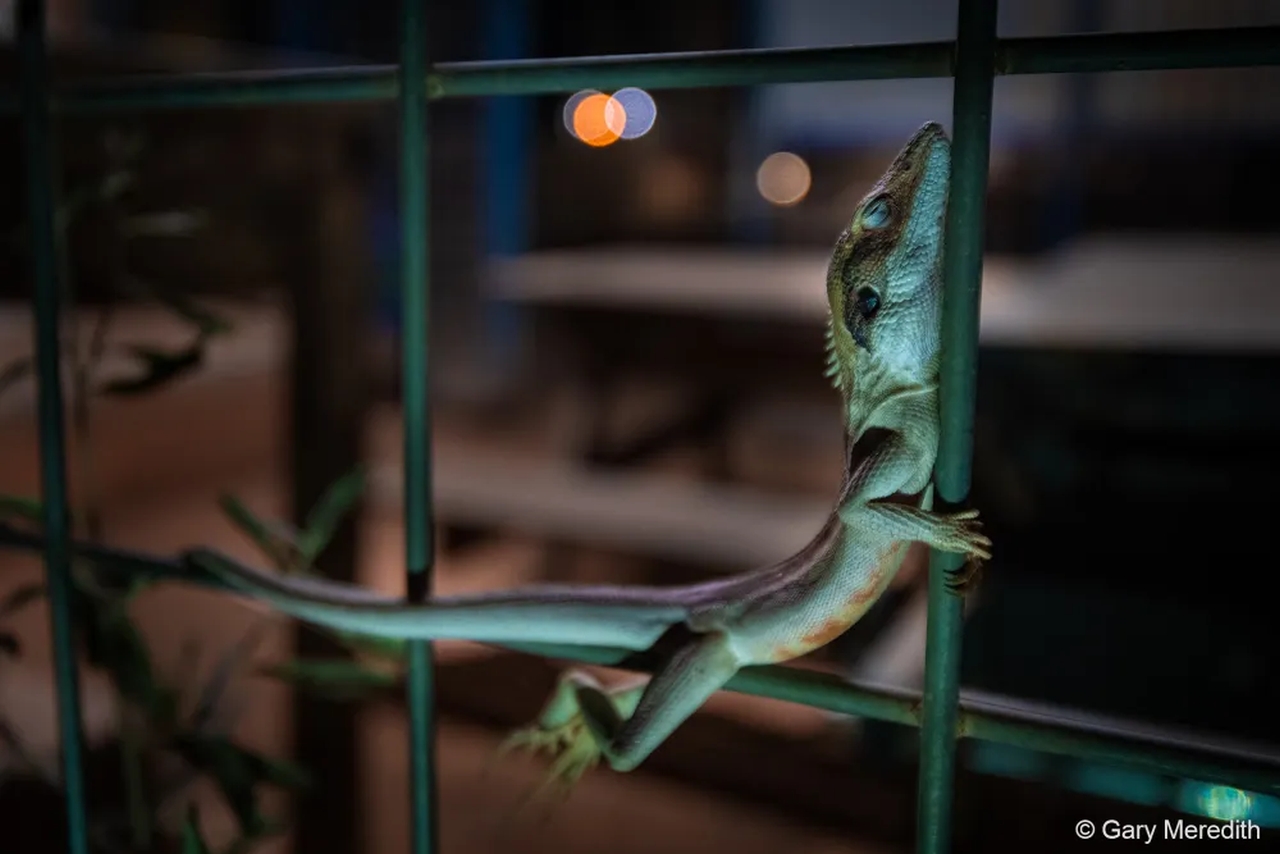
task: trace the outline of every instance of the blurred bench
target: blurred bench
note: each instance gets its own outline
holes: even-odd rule
[[[672,561],[743,569],[780,560],[803,546],[820,528],[830,507],[827,499],[795,499],[749,488],[677,481],[659,474],[590,470],[568,462],[535,460],[527,457],[503,459],[487,454],[449,452],[438,454],[434,464],[434,497],[437,517],[446,524],[495,530],[506,530],[548,539],[602,547]],[[374,501],[400,507],[403,474],[397,467],[383,467],[372,472],[371,496]]]
[[[1280,291],[1275,276],[1280,264],[1280,240],[1270,237],[1253,238],[1175,235],[1161,238],[1086,238],[1039,260],[992,256],[985,260],[981,309],[981,339],[984,346],[1212,350],[1275,350],[1280,348]],[[819,326],[826,321],[825,276],[828,255],[825,250],[791,251],[694,250],[664,246],[656,249],[612,249],[547,251],[491,262],[489,291],[494,298],[547,310],[591,310],[596,313],[658,313],[670,320],[715,318],[725,322],[767,321],[779,325]]]

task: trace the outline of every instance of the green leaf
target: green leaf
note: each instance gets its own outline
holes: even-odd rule
[[[136,377],[108,382],[101,391],[108,395],[124,396],[141,394],[155,390],[195,370],[202,362],[204,353],[203,340],[199,338],[191,347],[174,352],[166,352],[140,345],[134,345],[129,348],[134,355],[144,363],[144,372]]]
[[[299,538],[299,547],[308,563],[313,562],[328,545],[341,522],[364,492],[366,481],[363,469],[358,468],[331,484],[308,514],[304,529]]]
[[[177,700],[173,693],[159,682],[153,669],[149,648],[126,611],[125,601],[94,596],[77,586],[74,597],[75,610],[81,625],[87,659],[91,665],[102,668],[108,675],[123,698],[138,705],[152,721],[169,721],[175,716]]]
[[[20,610],[31,602],[43,597],[45,593],[45,587],[43,583],[37,582],[19,586],[0,601],[0,617],[6,617]]]
[[[366,635],[340,630],[326,630],[328,634],[352,651],[376,656],[390,663],[403,663],[406,657],[407,641],[399,638],[381,637]]]
[[[185,296],[171,291],[155,290],[150,294],[153,299],[195,327],[202,336],[208,337],[230,333],[234,327],[230,321],[199,305]]]
[[[132,275],[124,275],[117,282],[119,288],[126,294],[136,298],[154,301],[171,311],[181,319],[193,325],[202,336],[209,337],[230,332],[233,327],[231,322],[195,302],[185,295],[170,288],[158,286]]]
[[[28,356],[23,356],[15,359],[0,369],[0,395],[2,395],[33,372],[34,363],[32,358]]]
[[[180,850],[181,854],[211,854],[211,848],[204,840],[202,835],[197,807],[192,803],[188,808],[187,814],[182,827],[181,833]]]
[[[225,737],[195,733],[186,733],[175,738],[172,746],[189,764],[213,778],[227,803],[236,816],[242,834],[257,837],[270,830],[272,825],[259,810],[256,790],[259,785],[266,784],[290,788],[298,788],[310,785],[307,776],[301,769],[289,762],[269,758],[235,744]]]
[[[77,595],[86,598],[83,607],[100,607],[95,600],[111,603],[113,607],[124,607],[141,592],[156,585],[161,579],[156,575],[123,571],[118,567],[108,564],[99,564],[90,560],[77,558],[73,560],[72,569],[73,586]]]
[[[43,524],[43,504],[37,499],[22,496],[6,495],[0,495],[0,519],[17,519],[21,521],[38,525]]]
[[[0,603],[0,617],[7,617],[21,609],[31,602],[45,595],[45,586],[41,583],[33,583],[20,586],[8,594]],[[16,658],[21,652],[21,642],[17,635],[6,631],[0,631],[0,653]]]
[[[223,700],[233,679],[241,669],[243,664],[252,657],[265,636],[270,623],[266,621],[260,621],[251,626],[240,638],[225,651],[216,663],[205,684],[200,691],[189,719],[190,726],[198,730],[204,730],[214,719],[220,708],[225,706]]]
[[[266,666],[259,671],[263,675],[280,680],[314,695],[336,700],[351,700],[366,697],[386,689],[395,687],[400,681],[398,674],[370,668],[353,659],[298,659],[280,664]]]
[[[219,506],[228,519],[250,538],[276,567],[283,571],[293,567],[299,562],[301,551],[298,541],[298,534],[287,525],[265,521],[255,514],[235,496],[223,493],[218,500]]]

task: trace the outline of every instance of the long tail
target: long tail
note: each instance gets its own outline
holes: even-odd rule
[[[496,643],[586,644],[640,651],[648,649],[671,627],[685,620],[690,609],[680,601],[680,588],[540,585],[475,595],[438,598],[423,604],[412,604],[346,584],[301,577],[276,575],[245,566],[213,551],[199,550],[188,553],[186,558],[234,589],[297,619],[331,629],[371,636],[401,639],[449,639]]]

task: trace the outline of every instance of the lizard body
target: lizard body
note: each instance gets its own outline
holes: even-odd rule
[[[469,640],[516,646],[527,643],[591,644],[644,652],[676,626],[686,633],[682,644],[650,681],[607,691],[586,674],[569,671],[535,725],[516,736],[514,741],[558,755],[551,776],[570,782],[602,757],[615,771],[632,769],[743,666],[784,662],[821,647],[845,631],[867,611],[893,579],[912,540],[979,559],[990,557],[974,511],[940,515],[931,511],[931,481],[938,440],[938,387],[943,227],[950,168],[950,145],[939,124],[922,126],[859,205],[850,224],[837,241],[827,275],[829,374],[842,395],[846,433],[845,471],[835,505],[826,523],[807,546],[782,562],[729,578],[674,587],[539,585],[471,596],[439,597],[418,605],[332,582],[278,576],[245,567],[209,551],[192,552],[188,557],[235,588],[285,613],[329,629],[392,638]]]

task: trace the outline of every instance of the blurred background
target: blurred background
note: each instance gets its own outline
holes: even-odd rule
[[[431,110],[431,342],[438,592],[453,593],[541,580],[681,583],[786,557],[821,526],[840,476],[839,402],[822,377],[825,258],[859,198],[918,124],[952,118],[949,79],[616,93],[621,119],[601,94],[435,101]],[[997,549],[966,615],[963,686],[1016,707],[1125,718],[1252,744],[1272,740],[1280,698],[1272,543],[1280,352],[1280,68],[998,78],[995,88],[973,494]],[[86,531],[114,546],[163,553],[202,543],[261,564],[263,557],[217,506],[228,492],[262,518],[302,520],[334,480],[363,464],[368,488],[317,564],[326,574],[401,593],[397,132],[394,104],[168,111],[59,119],[62,199],[74,208],[64,265],[73,293],[68,345],[116,382],[71,409],[71,479]],[[445,851],[911,851],[914,837],[916,731],[757,698],[720,694],[635,773],[593,772],[548,819],[516,812],[545,764],[520,758],[489,761],[506,729],[533,718],[555,679],[557,663],[456,642],[438,644],[440,827]],[[429,56],[442,61],[946,40],[955,34],[953,0],[656,0],[638,7],[568,0],[434,3]],[[50,3],[51,52],[57,77],[395,63],[397,5],[310,0],[58,0]],[[219,697],[228,733],[266,755],[290,756],[316,779],[294,802],[290,827],[254,851],[408,851],[406,715],[394,688],[343,701],[314,697],[243,667]],[[1010,747],[962,744],[954,850],[1069,850],[1078,818],[1248,817],[1280,837],[1280,799],[1199,781],[1135,773]],[[31,788],[32,767],[52,767],[56,737],[46,609],[39,602],[0,619],[23,644],[20,657],[0,657],[0,827],[26,829],[4,851],[50,850],[59,806]],[[306,632],[214,593],[160,586],[130,604],[157,671],[197,684],[250,635],[256,662],[333,651]],[[5,117],[0,225],[10,237],[0,260],[0,494],[39,495],[34,384],[24,370],[32,326],[22,232],[22,137]],[[1264,0],[1005,0],[1002,37],[1280,24],[1280,5]],[[924,572],[917,554],[873,613],[833,646],[797,663],[868,683],[918,688],[923,676]],[[109,679],[85,670],[85,722],[95,746],[119,742],[125,720]],[[206,780],[192,788],[211,840],[235,837],[235,814]],[[16,589],[40,576],[38,557],[0,553],[0,589]],[[130,387],[141,343],[176,381],[155,389]],[[11,2],[0,2],[3,74],[16,83]],[[113,804],[121,777],[110,767],[90,784]]]

